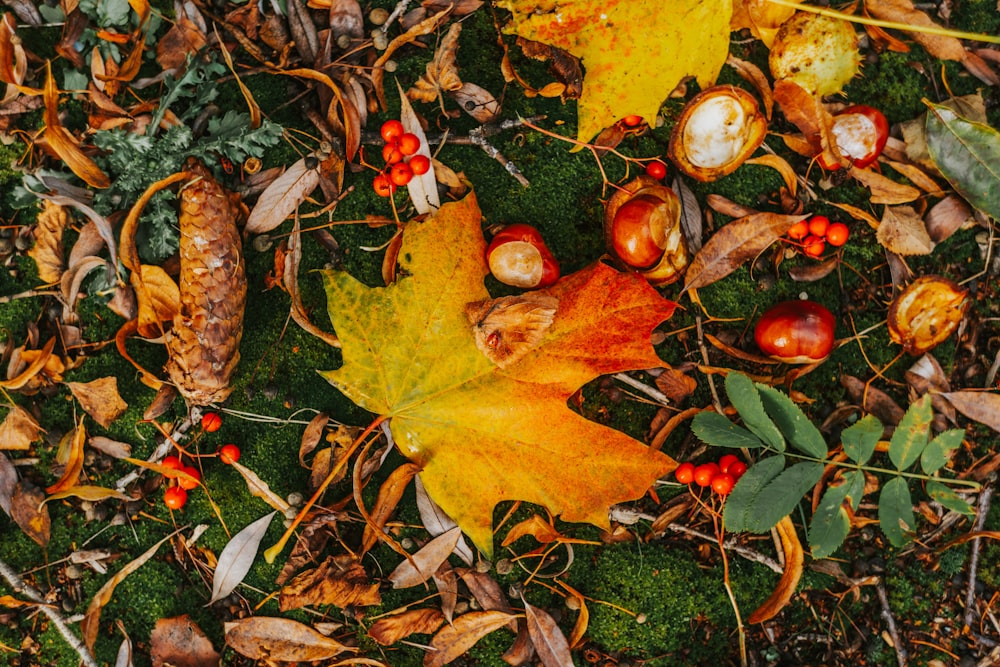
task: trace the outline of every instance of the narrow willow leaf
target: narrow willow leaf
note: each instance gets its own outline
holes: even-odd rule
[[[760,394],[752,381],[745,374],[732,372],[728,374],[725,381],[726,392],[731,402],[742,418],[745,426],[771,448],[777,451],[783,451],[786,447],[781,433],[765,412]]]
[[[820,459],[825,459],[828,454],[828,448],[822,434],[795,403],[785,394],[773,388],[757,384],[761,400],[765,409],[784,436],[793,447],[807,454]]]
[[[747,529],[752,532],[762,533],[771,529],[782,518],[792,512],[805,494],[822,479],[824,464],[814,462],[802,462],[789,467],[783,471],[761,490],[754,500],[747,522]]]
[[[783,470],[785,463],[785,456],[779,455],[764,459],[749,468],[736,485],[726,502],[724,510],[724,521],[727,529],[734,532],[739,532],[749,530],[748,525],[755,510],[755,502],[758,496],[765,486],[770,482]]]
[[[860,470],[854,470],[844,473],[845,485],[849,487],[847,491],[847,497],[850,501],[852,509],[856,511],[865,492],[865,474]]]
[[[917,460],[928,443],[928,434],[933,415],[930,395],[925,395],[909,407],[893,433],[889,448],[889,457],[900,471],[905,470]]]
[[[706,444],[714,446],[741,448],[745,447],[753,449],[763,447],[764,443],[751,432],[735,424],[729,418],[714,412],[704,411],[697,414],[692,421],[692,433]]]
[[[528,632],[537,653],[544,667],[573,667],[574,663],[568,641],[556,622],[547,612],[524,601],[525,612]]]
[[[1000,132],[990,126],[963,118],[947,107],[926,102],[929,107],[926,122],[927,145],[931,159],[949,182],[970,204],[995,218],[1000,218]]]
[[[879,498],[878,511],[880,526],[893,545],[899,547],[906,543],[908,536],[914,530],[916,522],[912,507],[911,495],[905,479],[900,476],[891,480],[884,486]]]
[[[963,429],[951,429],[940,434],[929,442],[921,455],[921,467],[924,473],[932,475],[942,468],[950,460],[951,452],[961,446],[965,433]]]
[[[926,489],[928,494],[932,499],[948,509],[970,517],[974,516],[975,512],[969,503],[964,500],[951,488],[940,482],[931,480],[927,482]]]
[[[243,581],[256,559],[259,546],[276,512],[271,512],[245,527],[228,542],[219,556],[217,565],[213,577],[212,594],[207,606],[227,596]]]
[[[841,440],[844,451],[851,459],[860,465],[865,464],[873,454],[884,429],[880,421],[873,415],[867,415],[853,425],[843,430],[841,434]]]
[[[808,534],[808,539],[813,558],[819,559],[829,557],[837,550],[846,538],[850,528],[850,521],[846,509],[842,506],[852,488],[846,481],[837,486],[829,487],[821,499],[813,515]]]

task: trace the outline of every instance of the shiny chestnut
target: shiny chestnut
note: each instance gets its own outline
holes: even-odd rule
[[[756,325],[754,335],[758,348],[765,354],[785,363],[802,364],[819,362],[828,357],[834,347],[835,318],[829,310],[820,304],[809,300],[790,300],[776,304],[766,311]]]
[[[501,282],[505,284],[526,289],[543,288],[550,286],[556,282],[561,274],[558,262],[551,253],[538,230],[527,224],[518,223],[507,226],[494,236],[486,251],[486,259],[491,273]]]

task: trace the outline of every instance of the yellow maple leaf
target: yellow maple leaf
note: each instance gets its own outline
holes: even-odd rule
[[[732,0],[674,0],[668,3],[652,0],[501,0],[497,5],[511,11],[514,16],[504,31],[563,49],[581,59],[585,72],[583,91],[578,103],[578,139],[584,142],[626,115],[639,115],[652,126],[661,103],[685,76],[694,76],[703,89],[713,84],[728,54]]]

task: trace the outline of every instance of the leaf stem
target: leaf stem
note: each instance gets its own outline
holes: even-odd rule
[[[771,3],[821,15],[841,19],[855,23],[895,29],[907,32],[947,36],[960,39],[1000,44],[1000,36],[993,36],[984,34],[953,30],[937,26],[916,26],[903,23],[853,15],[830,9],[807,5],[791,0],[767,0]]]

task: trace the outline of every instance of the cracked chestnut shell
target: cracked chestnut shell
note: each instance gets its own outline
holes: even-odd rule
[[[698,94],[686,104],[672,132],[668,150],[669,157],[678,168],[686,174],[702,182],[713,181],[736,170],[763,142],[767,129],[767,121],[754,97],[742,88],[724,85],[710,88]]]
[[[888,329],[891,340],[902,345],[907,354],[919,356],[932,349],[948,338],[962,321],[969,306],[968,291],[949,279],[940,276],[930,275],[916,279],[893,299],[888,314]]]
[[[677,194],[648,175],[641,175],[616,192],[605,205],[604,227],[606,243],[610,254],[622,265],[641,274],[653,285],[665,285],[677,281],[686,269],[690,259],[680,222],[681,204]]]

